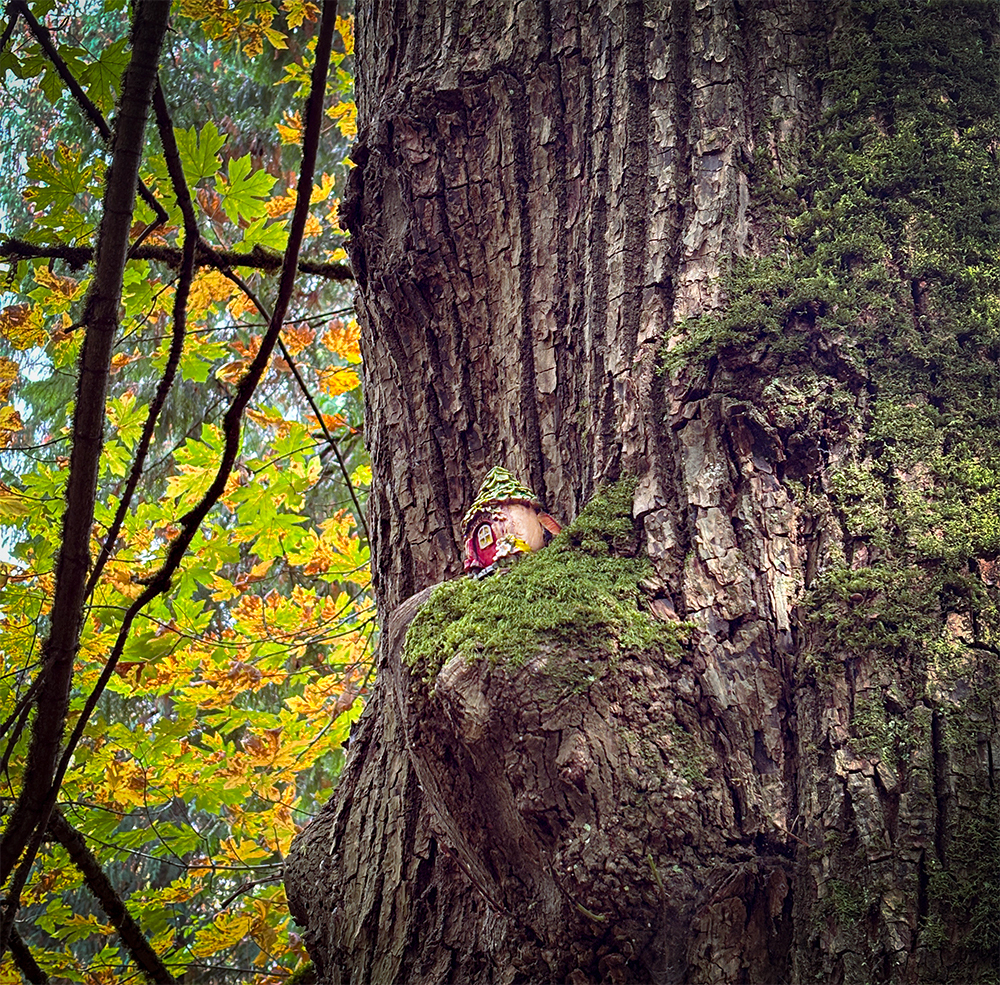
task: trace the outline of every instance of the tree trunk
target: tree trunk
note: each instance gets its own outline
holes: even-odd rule
[[[374,574],[384,625],[377,690],[355,735],[335,802],[300,835],[288,863],[288,894],[324,982],[899,982],[996,980],[1000,939],[997,811],[1000,471],[997,293],[997,7],[983,3],[913,6],[888,0],[861,6],[694,0],[575,4],[370,1],[358,7],[359,144],[346,208],[363,330]],[[661,635],[638,645],[623,621],[541,637],[514,660],[472,659],[486,644],[466,642],[442,667],[412,664],[403,636],[431,585],[461,573],[462,516],[493,464],[513,470],[562,521],[583,515],[553,558],[598,557],[600,516],[613,528],[622,488],[629,490],[634,539],[608,533],[603,553],[649,560],[632,604]],[[562,592],[558,570],[530,557],[504,577],[536,588],[511,607],[501,632],[519,632]],[[583,508],[603,486],[629,477],[592,513]],[[421,612],[443,611],[440,593]]]

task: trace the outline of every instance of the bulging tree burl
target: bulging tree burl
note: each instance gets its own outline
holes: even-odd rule
[[[986,982],[1000,978],[1000,830],[997,787],[1000,633],[1000,334],[998,9],[994,3],[798,2],[398,3],[367,0],[357,10],[359,137],[345,210],[358,286],[372,470],[373,571],[384,621],[377,692],[355,733],[336,799],[296,840],[287,867],[288,892],[322,982]],[[462,578],[464,517],[487,470],[499,460],[566,527],[550,545],[481,582]]]

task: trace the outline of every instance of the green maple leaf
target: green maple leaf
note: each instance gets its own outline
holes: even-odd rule
[[[251,173],[250,154],[230,160],[228,167],[228,180],[216,175],[216,188],[222,199],[223,207],[228,217],[235,223],[242,219],[251,221],[265,215],[267,199],[276,179],[262,170]]]
[[[187,130],[175,129],[174,132],[185,178],[189,185],[193,186],[203,179],[216,175],[219,169],[219,153],[228,138],[219,132],[214,123],[210,121],[198,132],[194,125]]]
[[[115,93],[120,87],[121,76],[129,60],[129,55],[126,50],[128,39],[123,37],[103,50],[98,60],[90,63],[80,72],[80,80],[84,85],[90,98],[105,115],[115,104]]]

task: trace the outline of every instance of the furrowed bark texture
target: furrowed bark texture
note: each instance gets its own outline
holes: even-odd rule
[[[875,554],[824,501],[834,470],[859,451],[876,385],[826,332],[808,333],[809,308],[790,320],[805,340],[793,354],[730,345],[706,361],[664,372],[665,348],[684,323],[722,305],[727,258],[784,251],[757,159],[780,177],[824,112],[816,60],[845,14],[820,4],[705,2],[423,4],[374,0],[358,7],[359,141],[346,208],[363,330],[368,438],[371,445],[373,566],[382,613],[461,569],[461,518],[488,468],[502,463],[534,488],[552,514],[569,521],[605,482],[638,475],[634,506],[638,545],[656,568],[650,593],[695,626],[685,657],[625,654],[587,688],[564,685],[593,678],[586,649],[550,648],[517,670],[454,658],[429,685],[401,661],[402,635],[423,594],[394,613],[383,638],[378,691],[357,729],[335,804],[304,832],[288,861],[289,896],[324,982],[636,982],[921,981],[990,971],[991,957],[961,955],[954,897],[934,889],[936,875],[963,870],[949,846],[958,818],[994,804],[997,710],[995,633],[973,614],[926,600],[941,639],[967,642],[961,679],[981,682],[985,702],[970,739],[950,737],[943,722],[964,705],[954,676],[927,690],[928,664],[901,647],[871,653],[821,636],[799,604],[832,566],[867,570]],[[793,369],[812,374],[816,413],[795,416],[766,386]],[[879,727],[860,740],[859,708],[874,703]],[[905,757],[891,733],[894,721],[905,731]],[[862,608],[876,591],[849,596]]]

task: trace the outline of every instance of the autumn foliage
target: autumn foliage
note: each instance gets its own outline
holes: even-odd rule
[[[19,908],[8,899],[10,946],[0,965],[0,984],[44,974],[75,982],[121,982],[135,976],[137,957],[120,922],[99,905],[87,866],[98,868],[171,976],[189,981],[282,982],[306,956],[290,925],[280,879],[283,857],[294,834],[329,796],[369,681],[373,634],[363,502],[370,475],[361,445],[358,327],[351,315],[336,197],[356,122],[351,84],[352,18],[337,17],[318,168],[304,222],[302,253],[314,266],[298,275],[278,342],[243,413],[236,460],[200,523],[190,521],[218,476],[227,440],[225,417],[264,343],[297,200],[304,126],[301,108],[283,109],[270,123],[271,147],[245,146],[223,117],[169,127],[174,141],[164,140],[162,112],[150,113],[110,374],[90,548],[92,563],[73,675],[56,808],[33,862],[26,855],[4,892],[24,874]],[[72,446],[77,369],[108,155],[95,118],[112,116],[128,59],[129,5],[112,3],[95,30],[82,13],[44,2],[9,4],[1,64],[7,75],[6,103],[41,91],[63,137],[23,160],[21,211],[5,216],[0,248],[6,265],[0,339],[0,807],[8,815],[21,795],[31,737],[43,642],[49,632]],[[174,73],[188,48],[267,75],[299,105],[309,92],[321,11],[315,3],[179,0],[171,16]],[[198,112],[171,103],[171,77],[161,68],[160,86],[169,112]],[[183,259],[194,219],[198,240],[189,277]],[[165,578],[172,547],[182,535],[190,542]],[[187,193],[169,167],[173,142]],[[82,836],[89,862],[67,832]]]

